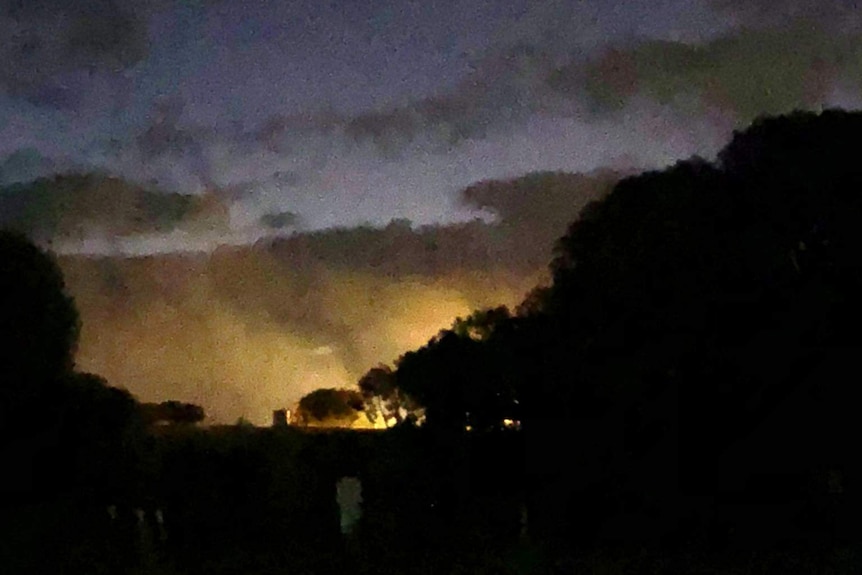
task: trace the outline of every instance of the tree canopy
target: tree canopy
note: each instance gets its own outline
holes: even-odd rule
[[[194,404],[171,400],[159,403],[144,403],[140,405],[141,416],[146,425],[163,424],[193,424],[201,422],[205,419],[205,411],[201,406]]]
[[[846,402],[849,378],[830,376],[845,355],[862,346],[858,325],[862,322],[862,165],[854,158],[862,142],[862,114],[834,110],[761,119],[735,135],[714,162],[694,157],[664,169],[622,179],[605,198],[587,205],[556,244],[550,268],[553,282],[530,293],[514,316],[494,310],[479,311],[397,360],[393,378],[396,387],[425,407],[429,425],[492,427],[494,422],[515,412],[529,435],[530,472],[546,478],[573,464],[582,471],[569,488],[581,494],[577,513],[586,537],[598,532],[597,522],[613,513],[620,498],[632,496],[643,503],[633,508],[655,519],[678,509],[657,502],[667,495],[711,496],[741,482],[758,462],[740,446],[756,437],[773,437],[761,447],[775,453],[790,453],[778,438],[799,437],[796,428],[806,421],[805,453],[773,460],[768,472],[777,475],[828,468],[856,469],[849,446],[839,446],[854,434]],[[548,446],[567,444],[566,454]]]
[[[72,371],[79,332],[79,317],[73,301],[66,291],[62,273],[51,255],[40,249],[21,234],[0,230],[0,371],[0,419],[11,418],[23,408],[29,409],[44,399],[51,389],[57,390],[64,374]]]
[[[405,417],[415,413],[418,407],[413,399],[399,386],[392,368],[387,365],[382,364],[367,371],[357,383],[365,405],[366,415],[372,423],[376,422],[378,417],[382,418],[383,423],[388,427],[393,420],[396,425],[405,422]]]
[[[296,416],[303,425],[322,426],[350,426],[358,419],[359,415],[365,408],[362,396],[358,391],[349,389],[324,388],[315,390],[304,396],[300,399]]]

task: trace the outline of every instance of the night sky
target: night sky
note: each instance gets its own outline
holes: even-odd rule
[[[600,196],[620,174],[663,166],[695,154],[711,157],[733,133],[759,115],[836,106],[857,109],[862,91],[862,13],[849,1],[488,1],[386,2],[95,0],[1,0],[0,15],[0,225],[18,227],[58,253],[85,323],[78,363],[147,400],[174,398],[202,403],[215,420],[233,420],[241,414],[260,422],[313,387],[349,385],[377,362],[390,362],[476,306],[516,303],[542,276],[554,242],[585,201]],[[566,171],[583,176],[547,175],[506,182],[535,171]]]

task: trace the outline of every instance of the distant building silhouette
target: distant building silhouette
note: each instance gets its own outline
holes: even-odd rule
[[[273,420],[272,427],[286,427],[289,425],[291,417],[291,411],[286,409],[273,410]]]

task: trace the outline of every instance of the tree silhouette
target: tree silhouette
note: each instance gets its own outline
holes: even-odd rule
[[[453,324],[452,331],[460,337],[468,337],[475,340],[484,341],[489,339],[496,328],[500,326],[511,317],[508,309],[504,306],[500,306],[496,308],[477,310],[465,318],[457,318]]]
[[[61,462],[68,475],[63,481],[74,487],[75,496],[94,498],[105,504],[122,500],[133,496],[136,487],[139,459],[144,440],[144,430],[138,403],[128,391],[109,386],[104,378],[91,373],[72,373],[65,378],[59,433],[58,454],[52,464],[57,465]]]
[[[577,463],[584,469],[606,469],[600,483],[613,486],[612,477],[626,477],[615,498],[627,490],[655,494],[662,484],[676,485],[677,494],[715,495],[722,477],[746,477],[756,462],[740,448],[755,432],[772,436],[768,450],[782,452],[781,437],[794,437],[790,416],[778,423],[774,414],[796,409],[796,421],[813,422],[805,442],[821,448],[807,460],[786,460],[770,471],[776,477],[790,469],[807,470],[847,464],[848,447],[838,447],[848,432],[829,415],[840,411],[837,403],[800,401],[801,388],[824,397],[845,397],[838,378],[815,377],[841,349],[860,345],[862,250],[862,168],[853,155],[862,140],[862,115],[835,111],[763,119],[736,135],[714,164],[695,158],[663,170],[622,180],[604,200],[589,205],[556,246],[552,287],[534,296],[527,308],[528,322],[544,322],[543,344],[529,362],[542,370],[532,394],[526,394],[534,415],[562,406],[587,406],[564,414],[571,429],[587,428],[593,454]],[[652,459],[665,451],[672,444],[678,458],[670,463]],[[661,480],[648,478],[651,469],[674,469]],[[563,426],[553,433],[570,433]]]
[[[159,403],[144,403],[140,405],[140,410],[142,418],[146,425],[163,424],[195,424],[205,420],[205,412],[203,408],[195,404],[171,400]]]
[[[396,382],[398,388],[425,408],[425,415],[428,425],[458,430],[462,430],[468,426],[472,429],[485,430],[500,426],[504,418],[511,418],[515,397],[508,378],[501,371],[507,363],[497,360],[496,352],[498,348],[478,338],[481,331],[462,322],[465,335],[461,336],[451,330],[445,330],[420,349],[406,353],[397,361]]]
[[[32,418],[34,409],[58,389],[63,375],[71,372],[79,331],[79,317],[72,299],[66,292],[61,271],[51,256],[37,247],[24,236],[13,232],[0,231],[0,421],[9,422]]]
[[[358,385],[366,406],[365,411],[370,421],[374,424],[378,415],[383,418],[384,423],[388,428],[390,419],[394,419],[396,424],[405,422],[405,414],[415,414],[418,409],[418,404],[398,387],[396,375],[391,367],[382,364],[377,367],[371,369],[359,380]]]
[[[706,517],[712,512],[685,506],[698,498],[725,496],[760,502],[765,497],[802,498],[815,507],[800,524],[827,529],[824,512],[827,486],[822,477],[841,474],[843,502],[854,492],[850,477],[862,478],[847,440],[855,434],[847,386],[859,369],[847,358],[862,346],[862,257],[862,165],[854,157],[862,141],[862,114],[831,111],[762,119],[735,135],[713,163],[695,157],[665,169],[623,179],[606,198],[588,205],[555,246],[551,284],[531,292],[516,314],[477,312],[398,360],[395,385],[425,407],[429,425],[488,427],[515,405],[523,418],[533,495],[549,529],[574,529],[579,538],[627,536],[655,541],[662,537],[690,540],[696,530],[679,528],[682,515]],[[764,484],[758,476],[806,476],[809,480],[771,481],[772,488],[738,486]],[[766,464],[744,447],[749,440],[774,457]],[[639,515],[643,521],[638,529],[619,517]],[[579,470],[576,478],[562,479],[571,465]],[[838,364],[854,375],[837,377]]]
[[[306,425],[350,425],[359,417],[359,413],[364,409],[363,397],[358,391],[346,389],[325,388],[316,390],[302,397],[299,403],[297,416],[302,423]]]

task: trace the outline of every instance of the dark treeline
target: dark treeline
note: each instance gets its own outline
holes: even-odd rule
[[[353,418],[361,408],[394,424],[387,433],[321,432],[236,426],[198,430],[201,411],[175,402],[145,406],[93,375],[75,373],[73,360],[79,320],[54,261],[20,236],[0,234],[0,322],[2,487],[2,556],[6,572],[120,572],[147,569],[162,573],[455,573],[547,573],[604,568],[627,572],[720,572],[745,559],[751,569],[810,572],[817,566],[849,571],[860,530],[862,471],[853,446],[858,418],[853,398],[862,315],[862,164],[855,157],[862,144],[862,114],[832,111],[763,119],[733,137],[714,162],[693,158],[663,170],[624,179],[603,199],[587,206],[554,248],[551,283],[532,292],[514,313],[502,308],[477,311],[394,364],[371,369],[350,394],[326,389],[303,404],[307,418]],[[356,533],[347,539],[340,534],[335,484],[343,476],[359,476],[363,486],[363,514]],[[113,510],[141,509],[148,530],[114,518]],[[776,553],[776,563],[752,568],[752,551]],[[174,421],[173,433],[152,433],[151,423]]]
[[[67,294],[62,274],[52,256],[37,248],[28,238],[15,232],[0,231],[0,462],[0,571],[12,573],[113,573],[126,564],[129,537],[117,536],[125,530],[119,524],[131,522],[134,509],[146,507],[153,497],[152,486],[157,473],[158,449],[147,428],[157,423],[177,425],[196,423],[204,418],[202,407],[170,401],[159,404],[141,404],[127,391],[110,386],[101,376],[75,371],[74,357],[81,323],[72,298]],[[122,511],[123,520],[111,520]]]
[[[562,546],[633,545],[657,549],[695,547],[705,550],[824,547],[858,539],[862,476],[853,445],[858,419],[852,398],[860,340],[862,257],[862,165],[855,159],[862,141],[862,114],[837,111],[762,119],[734,137],[713,162],[695,158],[621,181],[606,198],[588,205],[554,249],[552,284],[531,293],[514,315],[503,309],[479,311],[398,360],[395,368],[368,373],[423,404],[429,427],[494,429],[505,418],[520,419],[527,442],[523,460],[532,533]]]

